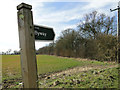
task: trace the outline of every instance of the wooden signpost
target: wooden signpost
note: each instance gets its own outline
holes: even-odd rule
[[[24,3],[21,3],[21,4],[17,6],[18,13],[17,11],[18,21],[19,37],[20,47],[21,51],[20,49],[21,54],[20,59],[21,57],[21,68],[22,72],[23,86],[25,88],[38,88],[38,84],[37,83],[38,79],[37,74],[37,66],[35,47],[35,39],[38,40],[53,40],[55,35],[52,28],[45,27],[33,25],[33,17],[31,9],[32,9],[32,6]]]
[[[28,5],[24,3],[21,4],[17,6],[18,14],[18,20],[19,36],[20,45],[21,51],[20,49],[21,55],[21,64],[22,76],[24,88],[36,88],[38,87],[37,82],[38,78],[37,80],[37,65],[36,60],[35,49],[35,45],[34,30],[33,23],[32,10],[31,12],[32,6],[30,5]]]

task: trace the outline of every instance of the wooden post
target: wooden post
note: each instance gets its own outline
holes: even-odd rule
[[[118,63],[120,63],[120,9],[118,7],[118,24],[117,33],[118,45]],[[120,8],[120,2],[119,0],[118,5]]]
[[[118,64],[119,66],[117,67],[120,67],[120,8],[118,8],[118,24],[117,33],[118,45],[118,54],[117,57],[118,55],[117,59],[118,57],[117,61],[118,59]],[[120,84],[119,86],[120,82],[120,68],[118,71],[118,89],[120,89]],[[120,7],[120,0],[118,3],[118,7]]]
[[[38,77],[37,79],[37,68],[35,48],[35,40],[34,33],[33,18],[31,8],[32,10],[32,6],[24,3],[21,3],[21,4],[17,6],[18,14],[17,12],[18,17],[18,21],[19,37],[20,47],[21,51],[20,49],[21,57],[21,68],[22,72],[23,86],[25,88],[38,88],[37,81]]]
[[[118,67],[120,67],[120,0],[118,3],[118,8],[112,10],[111,8],[110,11],[113,11],[118,10],[118,21],[117,24],[118,22],[117,27],[117,43],[118,41],[117,50],[117,57]],[[120,80],[120,69],[118,69],[118,89],[120,89],[120,84],[119,86]]]

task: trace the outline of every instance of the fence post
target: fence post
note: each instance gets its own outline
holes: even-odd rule
[[[38,88],[37,81],[38,77],[37,76],[37,68],[35,48],[35,38],[34,33],[33,18],[31,8],[32,10],[32,6],[24,3],[21,3],[21,4],[17,6],[18,13],[17,11],[18,18],[18,22],[19,36],[20,47],[21,51],[20,49],[21,57],[20,55],[21,61],[21,68],[22,72],[23,86],[25,88]]]
[[[118,21],[117,34],[118,46],[118,52],[117,55],[118,53],[117,57],[119,67],[118,65],[119,68],[120,66],[120,8],[118,8]],[[118,89],[120,89],[120,84],[119,86],[120,80],[120,69],[118,69]],[[120,7],[120,0],[118,3],[118,7]]]

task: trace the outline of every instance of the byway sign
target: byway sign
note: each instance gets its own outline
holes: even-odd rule
[[[34,25],[35,35],[35,40],[54,40],[55,34],[53,30],[53,28],[48,27],[44,26]]]

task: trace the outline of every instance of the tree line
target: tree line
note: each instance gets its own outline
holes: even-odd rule
[[[86,14],[83,19],[79,21],[81,22],[75,27],[78,29],[69,28],[63,31],[56,41],[53,43],[51,43],[47,46],[40,48],[37,52],[37,53],[42,54],[54,55],[68,57],[82,58],[86,58],[98,60],[103,61],[116,61],[117,59],[117,23],[116,17],[114,16],[111,17],[106,15],[103,13],[98,13],[97,11],[93,11],[93,12]]]
[[[14,50],[12,53],[12,49],[9,49],[5,52],[0,52],[0,55],[20,55],[20,51]]]

